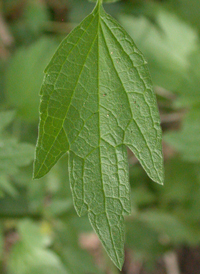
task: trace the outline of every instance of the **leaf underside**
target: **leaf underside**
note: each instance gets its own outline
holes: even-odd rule
[[[41,92],[40,120],[39,135],[36,151],[36,158],[34,166],[34,178],[39,178],[45,175],[55,164],[64,153],[69,152],[69,174],[75,207],[80,217],[88,212],[89,220],[113,262],[121,269],[124,259],[124,219],[123,215],[131,212],[127,154],[126,146],[132,150],[151,179],[159,183],[163,184],[163,167],[160,123],[155,96],[153,92],[151,81],[145,60],[134,44],[132,40],[119,24],[103,10],[102,6],[98,3],[93,11],[61,44],[45,71],[45,77]]]

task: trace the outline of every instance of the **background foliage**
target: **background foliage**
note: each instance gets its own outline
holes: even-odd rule
[[[0,274],[41,274],[48,273],[65,274],[119,273],[104,253],[97,238],[93,233],[86,217],[79,218],[74,210],[70,191],[66,166],[67,156],[63,158],[45,178],[32,182],[32,163],[37,135],[39,92],[43,77],[43,70],[62,39],[92,10],[94,3],[90,3],[85,0],[1,0],[0,6],[0,157]],[[164,149],[166,176],[164,187],[157,185],[149,180],[133,155],[129,151],[132,214],[126,218],[126,260],[122,273],[169,273],[173,274],[184,273],[196,274],[200,272],[199,259],[195,264],[195,259],[200,257],[199,247],[200,239],[200,117],[200,46],[199,42],[200,22],[199,17],[200,5],[198,0],[169,0],[161,1],[128,0],[105,6],[106,10],[119,20],[132,37],[147,58],[154,84],[159,106],[164,137]]]

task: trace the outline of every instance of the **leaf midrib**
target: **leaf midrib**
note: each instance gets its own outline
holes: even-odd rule
[[[103,35],[103,34],[101,26],[101,7],[103,11],[103,8],[99,1],[99,8],[98,13],[99,17],[98,26],[98,54],[97,52],[98,58],[98,97],[98,104],[99,126],[99,150],[100,164],[100,168],[101,180],[103,192],[104,201],[105,209],[105,213],[110,234],[112,244],[116,259],[117,259],[119,267],[120,267],[120,260],[117,252],[116,251],[112,233],[108,215],[107,214],[107,210],[106,202],[107,204],[105,193],[104,184],[102,176],[102,171],[101,152],[101,128],[100,123],[101,125],[100,108],[100,100],[101,102],[100,95],[100,89],[99,91],[100,83],[100,44],[99,40],[100,36],[100,30],[102,33],[102,37]],[[103,243],[104,241],[104,239],[100,239],[102,240]],[[100,234],[99,235],[100,237]]]

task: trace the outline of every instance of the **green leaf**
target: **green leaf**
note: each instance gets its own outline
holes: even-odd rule
[[[18,230],[21,237],[24,245],[25,245],[31,249],[38,248],[44,248],[45,246],[45,235],[44,235],[41,233],[42,229],[35,223],[31,220],[27,219],[24,219],[18,223]]]
[[[45,175],[64,154],[69,150],[69,174],[75,207],[79,216],[88,213],[91,224],[101,240],[110,257],[117,266],[121,269],[124,258],[124,221],[123,214],[129,214],[131,210],[129,185],[128,178],[127,146],[132,150],[151,179],[159,183],[163,184],[163,166],[160,122],[154,93],[147,66],[142,54],[136,47],[132,40],[119,24],[103,10],[99,1],[94,10],[62,43],[45,71],[45,79],[41,91],[41,96],[39,136],[36,151],[36,158],[34,168],[34,177],[39,178]]]
[[[52,55],[57,48],[58,44],[54,39],[43,37],[33,44],[32,44],[26,48],[19,48],[11,59],[6,71],[6,78],[5,83],[6,93],[7,99],[9,104],[17,109],[19,116],[24,120],[33,122],[38,120],[39,97],[38,92],[41,86],[42,82],[42,74]]]
[[[19,168],[30,164],[33,159],[34,151],[34,146],[29,144],[23,143],[19,143],[16,139],[9,136],[4,130],[12,121],[14,118],[15,111],[5,111],[0,113],[0,196],[3,196],[4,193],[6,193],[13,197],[17,196],[18,192],[10,179],[10,175],[14,175],[18,172]]]
[[[14,118],[15,111],[7,111],[3,112],[0,112],[0,196],[4,196],[5,193],[13,197],[15,197],[19,194],[12,182],[10,176],[15,174],[18,172],[19,168],[30,164],[33,159],[34,151],[34,146],[29,144],[23,143],[19,143],[16,139],[11,137],[3,131],[11,123]]]
[[[41,232],[39,228],[36,224],[29,220],[24,220],[19,222],[19,226],[18,231],[19,229],[20,240],[13,247],[9,256],[8,263],[8,273],[11,274],[47,274],[45,273],[52,274],[68,274],[64,266],[60,259],[54,252],[50,250],[45,248],[44,243],[44,236]]]
[[[23,143],[18,143],[17,140],[9,138],[5,139],[5,138],[0,140],[0,170],[1,174],[3,172],[11,175],[17,172],[19,167],[25,166],[31,163],[32,159],[33,161],[34,146],[29,144]]]
[[[156,24],[151,22],[145,17],[140,16],[136,17],[128,15],[120,15],[120,21],[125,28],[145,55],[149,63],[150,72],[151,72],[154,83],[169,90],[179,90],[180,86],[180,82],[184,79],[190,66],[189,55],[197,48],[198,42],[198,36],[196,31],[189,25],[173,13],[170,12],[161,8],[157,9],[153,6],[150,7],[151,12],[155,8],[154,15],[154,20]]]
[[[52,274],[67,274],[67,272],[64,267],[59,257],[53,252],[49,250],[46,250],[38,248],[33,248],[31,249],[22,243],[24,242],[18,242],[14,247],[10,255],[10,257],[8,261],[8,273],[11,274],[47,274],[45,273]]]

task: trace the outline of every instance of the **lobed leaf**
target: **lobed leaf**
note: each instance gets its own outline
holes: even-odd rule
[[[122,267],[124,256],[124,220],[123,215],[131,212],[128,171],[127,152],[126,146],[130,148],[138,159],[151,179],[159,183],[163,184],[163,166],[160,122],[154,93],[146,62],[130,37],[117,22],[104,11],[99,1],[94,10],[61,44],[45,71],[45,77],[41,92],[40,120],[39,135],[36,151],[36,157],[34,167],[34,177],[39,178],[45,175],[65,153],[69,151],[69,174],[75,207],[79,216],[87,213],[91,223],[109,255],[118,268]]]

